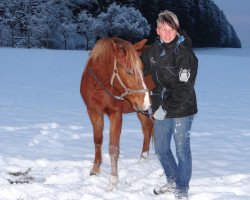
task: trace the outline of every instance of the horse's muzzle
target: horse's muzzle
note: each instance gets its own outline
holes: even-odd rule
[[[149,103],[145,104],[145,103],[141,106],[139,106],[139,105],[135,103],[136,104],[133,104],[134,111],[135,110],[140,112],[143,111],[147,111],[151,105],[150,103],[148,104]]]

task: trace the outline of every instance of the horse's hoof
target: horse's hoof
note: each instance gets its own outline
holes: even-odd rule
[[[90,176],[96,175],[96,176],[100,174],[100,172],[95,171],[91,171],[90,174]]]
[[[99,162],[95,162],[94,165],[91,170],[90,175],[90,176],[95,175],[101,174],[100,173],[100,164],[102,163]]]
[[[95,172],[90,172],[90,176],[97,175],[97,173]]]
[[[141,160],[144,161],[142,160],[147,160],[149,156],[149,152],[147,151],[146,151],[142,153],[141,156]]]
[[[116,189],[118,181],[118,176],[113,176],[112,174],[110,182],[108,186],[105,190],[107,192],[111,192],[115,189]]]
[[[116,187],[116,185],[109,184],[107,188],[106,187],[105,192],[112,192]]]

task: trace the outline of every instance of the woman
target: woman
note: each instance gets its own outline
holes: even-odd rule
[[[194,88],[198,65],[198,61],[194,53],[191,48],[191,41],[188,36],[184,32],[180,30],[178,18],[175,14],[169,11],[164,11],[158,15],[156,32],[160,37],[142,54],[142,60],[145,66],[144,71],[144,76],[151,74],[153,78],[156,88],[151,92],[152,104],[152,108],[154,120],[154,131],[155,151],[164,170],[166,176],[167,182],[164,186],[157,187],[153,190],[156,195],[174,191],[176,199],[188,199],[188,192],[192,169],[192,161],[190,145],[190,132],[192,123],[194,116],[197,112],[196,94]],[[175,141],[177,161],[173,155],[170,146],[172,135]]]

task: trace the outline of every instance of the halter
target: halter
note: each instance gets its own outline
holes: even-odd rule
[[[127,87],[126,86],[121,79],[118,73],[116,61],[116,59],[114,59],[114,66],[113,73],[111,77],[110,83],[113,87],[113,83],[115,78],[115,76],[121,85],[125,90],[126,91],[119,96],[116,96],[114,95],[104,87],[104,86],[98,79],[94,73],[90,65],[89,68],[90,73],[94,79],[98,84],[101,88],[105,90],[107,94],[108,94],[113,98],[119,100],[124,100],[124,97],[129,94],[142,93],[148,92],[150,90],[146,89],[141,89],[137,90],[131,89]]]
[[[129,94],[139,93],[143,93],[148,92],[148,89],[144,89],[134,90],[127,87],[126,86],[121,79],[118,73],[116,61],[116,59],[114,59],[114,67],[112,76],[110,82],[113,87],[113,83],[115,78],[115,76],[121,85],[125,90],[125,92],[121,94],[121,99],[122,97],[124,101],[124,97]]]

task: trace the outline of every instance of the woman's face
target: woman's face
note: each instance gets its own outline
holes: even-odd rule
[[[177,31],[169,26],[168,24],[164,23],[165,24],[160,23],[156,29],[156,31],[160,38],[164,43],[169,43],[174,40],[177,34]]]

